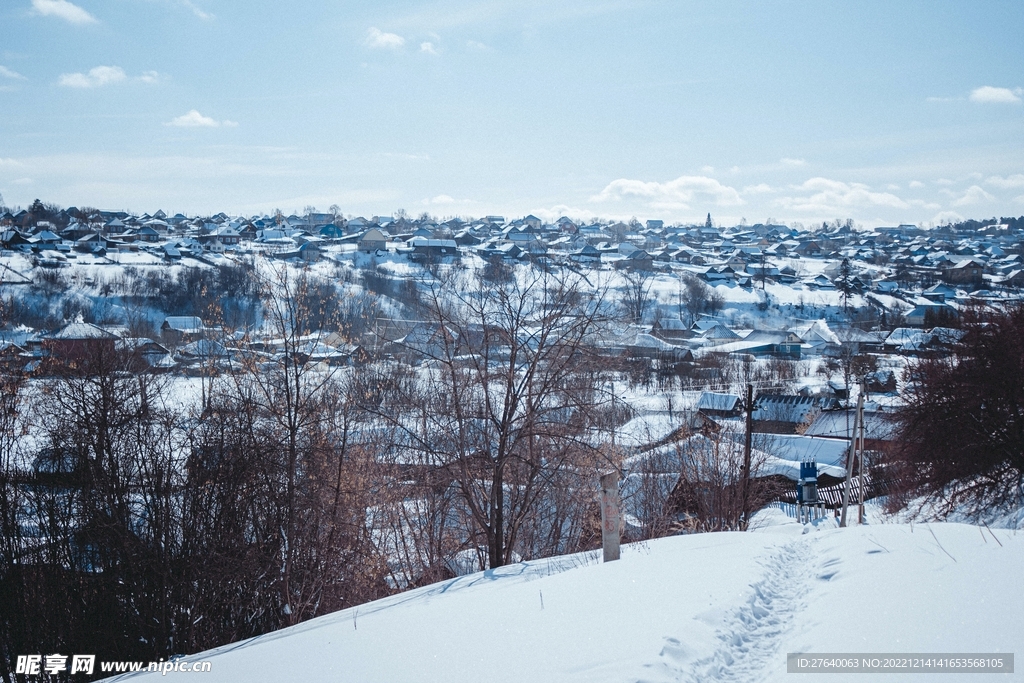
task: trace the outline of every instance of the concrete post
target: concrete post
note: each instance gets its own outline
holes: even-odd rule
[[[600,480],[601,492],[600,498],[602,522],[603,561],[606,562],[620,559],[620,519],[618,481],[619,475],[617,471],[613,471],[601,476]]]

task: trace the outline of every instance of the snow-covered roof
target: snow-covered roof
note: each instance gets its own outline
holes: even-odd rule
[[[703,392],[698,401],[696,408],[698,410],[707,410],[729,412],[737,409],[740,398],[732,394],[728,394],[709,392]]]
[[[855,417],[855,410],[823,411],[805,432],[805,436],[816,436],[830,438],[852,439]],[[864,414],[865,428],[865,437],[872,440],[889,441],[894,437],[896,426],[892,414],[865,410]]]
[[[96,339],[117,339],[115,335],[93,324],[78,321],[67,324],[64,327],[50,335],[50,339],[69,340]]]

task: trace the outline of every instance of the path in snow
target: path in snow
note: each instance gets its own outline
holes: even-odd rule
[[[711,655],[692,661],[688,648],[676,638],[666,637],[658,662],[650,666],[660,680],[693,682],[712,681],[754,682],[765,679],[780,660],[778,650],[781,639],[788,632],[797,613],[807,605],[803,599],[812,580],[812,563],[807,562],[811,546],[806,540],[800,539],[781,547],[761,564],[764,568],[760,579],[751,585],[752,593],[742,605],[726,616],[717,633],[718,645]]]

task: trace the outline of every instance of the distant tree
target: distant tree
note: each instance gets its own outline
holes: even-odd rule
[[[712,218],[710,213],[708,213],[707,216],[705,224],[706,229],[707,228],[712,228],[713,226]]]
[[[844,257],[840,265],[834,284],[836,288],[842,295],[844,313],[848,313],[848,303],[850,295],[856,292],[856,287],[852,267],[848,258]]]
[[[724,303],[723,297],[702,280],[690,274],[685,274],[680,277],[679,307],[680,313],[680,319],[684,320],[688,325],[692,325],[704,313],[716,314],[721,309]]]
[[[922,358],[906,370],[905,405],[897,411],[897,438],[891,459],[906,485],[905,496],[925,495],[948,511],[961,507],[973,512],[1008,504],[1019,505],[1024,479],[1024,307],[1019,306],[1006,312],[983,315],[967,312],[963,337],[946,357]]]
[[[650,303],[650,291],[652,284],[652,274],[648,271],[637,269],[623,272],[624,287],[622,299],[623,305],[630,320],[635,323],[641,323],[645,313]]]
[[[767,278],[767,265],[766,256],[762,251],[760,258],[759,269],[754,279],[761,285],[762,292],[763,290],[764,292]]]

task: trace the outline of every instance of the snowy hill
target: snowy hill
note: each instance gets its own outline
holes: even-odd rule
[[[602,565],[594,553],[518,564],[451,580],[322,617],[298,626],[186,658],[212,662],[202,681],[358,681],[364,683],[514,681],[792,681],[785,671],[787,652],[974,653],[1024,653],[1024,594],[1017,585],[1024,560],[1024,533],[959,524],[877,524],[838,530],[829,519],[817,528],[799,525],[772,509],[770,523],[751,533],[719,533],[672,537],[627,547],[621,561]],[[908,680],[904,674],[841,675],[796,677],[800,680]],[[931,674],[929,682],[965,680],[960,674]],[[1022,680],[1020,673],[985,676],[985,680]]]

